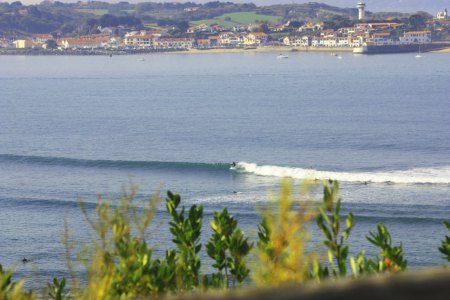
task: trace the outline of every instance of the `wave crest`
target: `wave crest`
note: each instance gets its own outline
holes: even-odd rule
[[[254,163],[240,162],[237,165],[239,171],[244,172],[251,173],[262,176],[285,177],[290,177],[296,179],[306,179],[308,178],[322,180],[336,180],[344,182],[361,182],[384,183],[419,184],[450,184],[450,167],[428,168],[417,168],[406,170],[397,170],[373,172],[345,172],[323,171],[313,169],[286,167],[267,165],[258,165]]]

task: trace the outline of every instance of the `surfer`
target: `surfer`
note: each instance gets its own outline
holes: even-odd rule
[[[26,263],[30,261],[24,257],[22,260],[23,263]]]
[[[234,167],[236,167],[236,162],[232,162],[231,166]]]

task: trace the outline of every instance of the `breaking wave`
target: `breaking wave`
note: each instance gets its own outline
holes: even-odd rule
[[[285,177],[289,177],[297,179],[302,179],[335,180],[346,182],[360,182],[383,183],[418,184],[450,184],[450,167],[422,168],[417,168],[405,170],[397,170],[370,172],[345,172],[323,171],[313,169],[286,167],[267,165],[258,165],[254,163],[240,162],[237,165],[237,171],[250,173],[262,176]]]

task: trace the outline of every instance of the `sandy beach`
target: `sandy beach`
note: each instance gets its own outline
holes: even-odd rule
[[[450,53],[450,47],[448,48],[443,49],[439,50],[433,51],[431,52],[447,53]]]

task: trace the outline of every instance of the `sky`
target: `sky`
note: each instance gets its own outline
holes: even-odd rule
[[[450,0],[363,0],[366,4],[366,9],[373,12],[386,11],[411,12],[422,11],[426,11],[434,15],[445,8],[450,9]],[[233,0],[225,0],[237,3],[252,2],[258,5],[285,4],[292,3],[296,3],[319,2],[340,7],[356,7],[356,3],[360,0]],[[123,0],[131,3],[148,2],[184,2],[186,1],[160,0]],[[32,4],[39,3],[43,0],[20,0],[24,4]],[[203,3],[208,2],[213,0],[191,0],[192,2]],[[99,0],[101,1],[115,3],[121,0]],[[77,2],[77,0],[58,0],[62,2]],[[3,1],[5,0],[0,0],[0,2],[13,2],[13,0]]]

